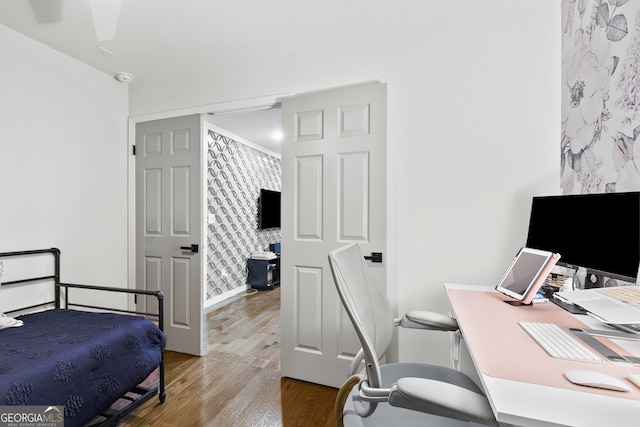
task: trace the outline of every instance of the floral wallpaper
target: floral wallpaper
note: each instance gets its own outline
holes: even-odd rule
[[[640,130],[640,2],[625,0],[562,0],[562,54],[561,185],[564,194],[640,191],[640,142],[636,144]]]

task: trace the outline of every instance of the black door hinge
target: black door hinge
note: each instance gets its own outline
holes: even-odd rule
[[[132,153],[135,157],[136,153],[136,145],[133,145],[132,148]]]

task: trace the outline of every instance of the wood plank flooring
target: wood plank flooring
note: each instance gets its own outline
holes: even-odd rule
[[[334,427],[333,408],[337,390],[332,388],[281,377],[280,364],[280,289],[242,295],[209,312],[206,317],[205,355],[201,358],[174,352],[165,352],[165,372],[167,398],[164,404],[160,404],[157,398],[152,399],[123,421],[120,426],[132,427],[153,425],[162,427],[233,426],[291,427],[304,426]]]

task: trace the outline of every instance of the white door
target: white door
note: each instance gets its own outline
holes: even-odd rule
[[[202,196],[201,191],[201,119],[198,114],[182,117],[138,123],[136,127],[136,285],[138,289],[161,290],[164,295],[164,329],[167,336],[167,349],[195,355],[203,355],[203,321],[201,275],[202,256],[201,227]],[[138,300],[144,307],[146,302]]]
[[[349,364],[360,347],[354,331],[337,295],[327,260],[328,252],[349,242],[360,241],[364,253],[386,251],[386,84],[370,83],[293,96],[282,100],[282,121],[285,138],[282,148],[282,247],[281,272],[282,376],[338,387],[346,380]],[[372,283],[386,293],[386,263],[370,263]]]

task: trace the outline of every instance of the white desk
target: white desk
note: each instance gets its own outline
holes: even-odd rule
[[[640,373],[640,368],[627,364],[604,361],[599,364],[561,360],[552,358],[518,325],[517,321],[531,321],[556,323],[560,326],[586,326],[602,330],[607,327],[586,315],[570,315],[550,302],[525,306],[512,306],[503,302],[507,297],[497,293],[490,287],[450,284],[444,284],[475,369],[498,421],[506,425],[533,426],[635,426],[640,426],[640,389],[629,382],[633,392],[625,393],[590,388],[571,384],[562,374],[570,369],[591,369],[604,370],[624,379],[628,373]],[[613,346],[619,353],[640,356],[640,342],[626,341],[623,348]],[[522,374],[514,373],[517,368]]]

